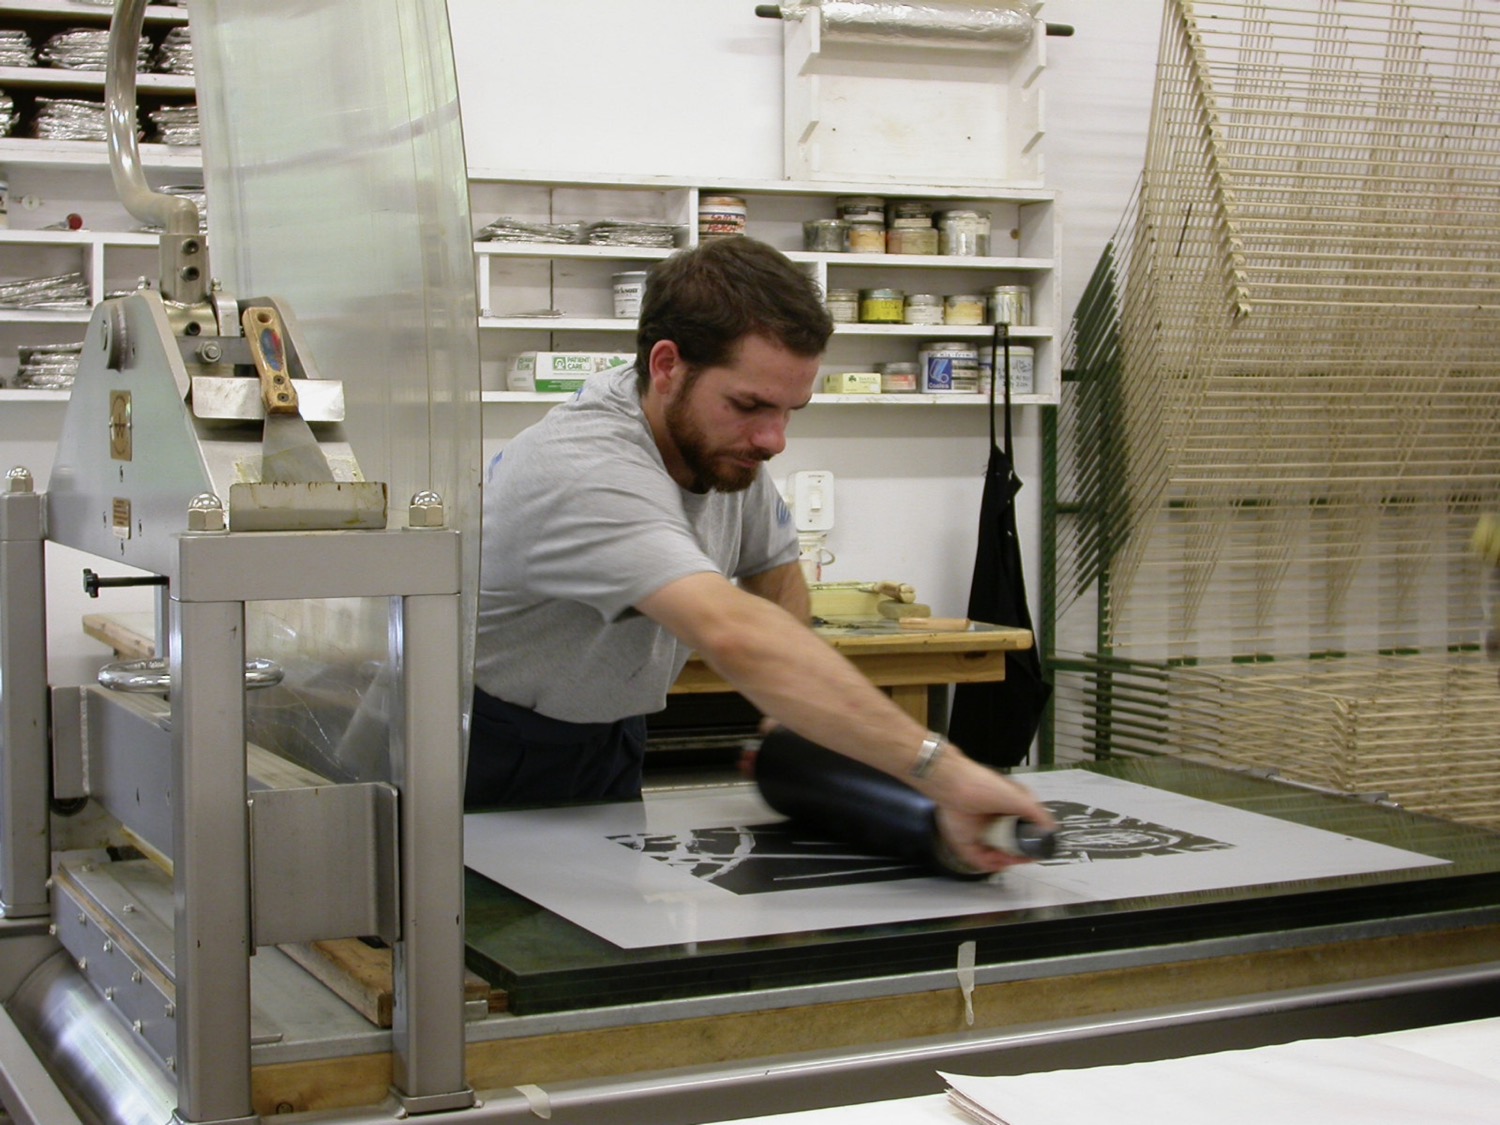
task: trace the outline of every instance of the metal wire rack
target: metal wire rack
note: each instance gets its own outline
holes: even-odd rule
[[[1473,0],[1167,0],[1147,156],[1139,186],[1075,313],[1051,460],[1055,492],[1048,639],[1059,681],[1059,717],[1071,699],[1086,718],[1055,724],[1057,754],[1113,752],[1097,732],[1119,729],[1118,695],[1097,690],[1101,668],[1159,667],[1163,706],[1188,673],[1212,668],[1235,690],[1193,694],[1197,724],[1218,723],[1223,747],[1265,742],[1269,753],[1300,761],[1297,717],[1266,693],[1247,692],[1244,668],[1356,667],[1367,686],[1349,692],[1415,711],[1459,707],[1500,733],[1500,693],[1491,667],[1485,691],[1431,700],[1432,680],[1376,654],[1413,653],[1466,666],[1484,634],[1481,564],[1468,545],[1477,516],[1500,506],[1500,118],[1487,108],[1500,103],[1500,8]],[[1368,722],[1355,728],[1355,742],[1375,738]]]

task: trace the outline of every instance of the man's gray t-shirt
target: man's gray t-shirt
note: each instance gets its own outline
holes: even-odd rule
[[[745,578],[797,560],[796,528],[764,465],[752,486],[741,492],[696,494],[683,489],[669,477],[640,404],[633,366],[594,376],[579,394],[511,441],[485,482],[475,681],[487,694],[553,718],[576,722],[607,722],[660,710],[690,652],[674,636],[631,607],[674,580],[705,571]]]

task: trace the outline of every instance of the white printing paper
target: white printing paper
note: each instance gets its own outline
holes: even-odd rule
[[[1024,781],[1061,821],[1059,855],[1052,860],[1015,867],[988,881],[967,882],[928,875],[893,860],[875,859],[826,842],[808,840],[764,804],[750,785],[649,794],[644,801],[553,809],[469,814],[465,817],[465,862],[470,868],[622,948],[674,945],[1261,885],[1442,865],[1441,859],[1081,770],[1028,774]]]

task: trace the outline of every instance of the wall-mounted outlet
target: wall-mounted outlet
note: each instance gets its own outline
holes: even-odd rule
[[[819,470],[790,473],[788,483],[791,503],[797,531],[827,531],[833,529],[835,512],[834,501],[834,478],[831,472]]]

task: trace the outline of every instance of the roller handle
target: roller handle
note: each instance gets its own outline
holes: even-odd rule
[[[1050,859],[1057,853],[1057,840],[1055,832],[1014,816],[1000,817],[988,827],[982,840],[989,846],[1011,855],[1032,859]]]

